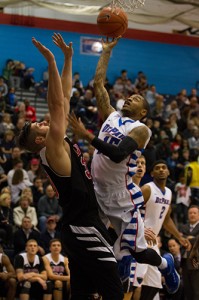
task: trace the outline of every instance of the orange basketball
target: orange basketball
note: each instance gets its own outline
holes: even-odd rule
[[[127,15],[123,10],[118,7],[113,8],[109,7],[104,7],[100,12],[97,18],[97,23],[100,33],[105,36],[110,37],[116,37],[121,36],[126,32],[128,25],[128,20]]]

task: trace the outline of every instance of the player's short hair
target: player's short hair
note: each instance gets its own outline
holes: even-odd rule
[[[34,239],[30,239],[26,242],[26,246],[31,243],[36,243],[38,246],[38,242]]]
[[[165,160],[161,159],[160,160],[156,160],[152,165],[151,170],[152,172],[153,170],[154,169],[156,165],[161,164],[163,164],[167,166],[168,168],[167,162]]]
[[[21,149],[24,149],[34,153],[38,152],[40,149],[36,143],[35,142],[36,137],[37,135],[35,131],[31,130],[31,124],[33,124],[29,121],[27,122],[25,122],[25,123],[19,134],[16,138],[16,142],[17,146]]]
[[[61,240],[57,238],[52,238],[54,239],[51,239],[49,243],[49,247],[55,242],[59,242],[62,246]]]

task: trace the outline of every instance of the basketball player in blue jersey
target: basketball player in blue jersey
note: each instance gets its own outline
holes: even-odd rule
[[[181,233],[179,232],[170,216],[171,212],[171,208],[172,194],[171,190],[166,186],[167,179],[169,175],[169,171],[166,162],[163,160],[158,160],[153,164],[151,174],[153,181],[146,184],[141,188],[143,194],[145,205],[145,212],[144,221],[145,227],[152,228],[153,232],[158,236],[160,231],[162,227],[164,228],[172,235],[183,245],[187,244],[185,248],[190,249],[191,245],[188,239],[183,238]],[[140,300],[152,300],[158,292],[162,287],[161,280],[161,275],[157,267],[146,265],[146,266],[138,264],[136,270],[136,277],[140,280],[142,277],[142,287]],[[154,246],[154,250],[155,250],[159,253],[157,242]],[[136,279],[135,285],[140,286],[140,285]]]
[[[173,261],[171,257],[160,257],[155,250],[148,248],[144,235],[144,224],[140,214],[139,208],[143,205],[144,201],[140,188],[132,181],[136,164],[136,160],[141,154],[150,139],[151,133],[149,129],[145,124],[141,123],[142,119],[146,118],[149,108],[147,101],[141,95],[132,95],[125,100],[122,110],[122,114],[116,111],[110,104],[109,96],[104,86],[108,64],[111,52],[113,48],[117,43],[119,39],[114,39],[110,42],[107,38],[107,42],[103,41],[103,50],[97,66],[94,82],[94,86],[98,110],[103,122],[98,138],[86,131],[80,120],[76,120],[74,115],[70,119],[74,131],[82,137],[88,140],[96,149],[93,157],[92,166],[92,174],[95,191],[100,208],[104,215],[104,221],[107,216],[117,234],[118,238],[114,245],[114,250],[119,266],[120,275],[123,282],[129,277],[131,261],[133,255],[137,262],[150,264],[158,267],[163,270],[169,293],[175,292],[178,288],[179,284],[179,276],[175,270]]]
[[[65,61],[61,79],[57,68],[54,56],[51,51],[34,38],[32,40],[34,45],[48,62],[49,71],[48,94],[48,104],[50,116],[50,123],[43,122],[37,123],[26,123],[19,135],[18,140],[20,147],[35,153],[39,151],[42,162],[42,164],[58,195],[59,203],[63,210],[61,237],[64,250],[69,259],[71,290],[71,300],[81,300],[96,299],[96,292],[102,296],[103,300],[123,300],[123,294],[122,285],[118,273],[117,266],[108,232],[101,220],[98,213],[98,206],[93,187],[91,176],[87,168],[78,145],[72,145],[65,134],[68,126],[67,116],[69,112],[69,103],[72,85],[72,43],[67,46],[62,38],[60,34],[54,34],[53,39],[56,45],[60,47],[64,54]]]

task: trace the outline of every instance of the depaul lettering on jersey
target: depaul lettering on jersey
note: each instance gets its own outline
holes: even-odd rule
[[[102,130],[102,132],[106,132],[111,134],[113,136],[117,137],[119,139],[123,139],[125,136],[117,129],[119,128],[113,127],[112,127],[108,124],[106,124]]]
[[[166,205],[170,205],[170,200],[164,198],[156,197],[155,203],[166,204]]]

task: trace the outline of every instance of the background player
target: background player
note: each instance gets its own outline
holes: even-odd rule
[[[48,279],[50,279],[53,283],[53,295],[54,299],[59,300],[66,299],[64,300],[69,299],[70,287],[70,272],[68,264],[68,258],[63,256],[61,253],[62,248],[61,243],[59,239],[51,239],[50,244],[50,253],[46,254],[43,258],[45,268],[47,272]]]
[[[162,227],[162,226],[179,241],[182,245],[186,245],[187,248],[190,248],[190,244],[188,240],[182,237],[181,233],[179,232],[170,216],[171,212],[172,193],[170,189],[166,187],[167,179],[169,175],[169,171],[166,162],[163,160],[157,160],[152,167],[151,176],[153,177],[153,181],[146,184],[141,188],[143,194],[145,205],[145,214],[144,223],[146,228],[151,227],[157,237]],[[143,278],[142,285],[141,297],[140,298],[141,300],[145,299],[152,300],[157,293],[162,287],[161,280],[161,274],[156,266],[145,265],[147,266],[137,264],[136,277]],[[153,248],[159,253],[159,249],[156,243]],[[135,284],[139,286],[140,284],[135,282]]]

